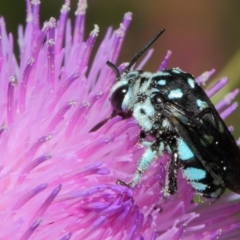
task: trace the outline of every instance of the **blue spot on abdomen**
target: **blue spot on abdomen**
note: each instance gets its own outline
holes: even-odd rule
[[[189,167],[183,170],[183,174],[188,180],[193,181],[198,181],[204,179],[206,176],[206,172],[205,170],[193,167]]]
[[[205,191],[207,187],[205,184],[198,182],[190,182],[190,183],[195,190],[200,191]]]
[[[183,140],[184,139],[179,138],[178,141],[178,150],[179,158],[184,161],[185,160],[187,160],[195,156],[194,155],[193,153],[187,145]]]

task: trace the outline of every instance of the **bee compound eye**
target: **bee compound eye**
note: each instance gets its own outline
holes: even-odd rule
[[[128,90],[128,87],[127,86],[123,86],[119,88],[114,91],[110,99],[111,104],[114,109],[115,110],[119,112],[122,112],[122,103],[126,94]]]

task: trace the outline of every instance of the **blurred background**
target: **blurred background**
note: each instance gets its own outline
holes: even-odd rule
[[[217,69],[214,79],[227,76],[231,79],[226,89],[213,98],[215,102],[222,97],[224,93],[240,86],[240,1],[233,0],[231,1],[224,0],[212,1],[207,0],[197,1],[187,0],[183,1],[169,0],[165,1],[153,0],[149,1],[143,0],[88,0],[88,6],[86,26],[86,36],[93,28],[93,24],[97,23],[100,28],[100,34],[98,40],[99,44],[108,26],[118,27],[122,19],[124,13],[129,11],[133,13],[133,19],[125,40],[120,57],[119,62],[125,62],[131,59],[138,50],[142,48],[151,37],[161,28],[165,28],[166,32],[161,37],[154,45],[155,53],[144,69],[150,71],[155,71],[168,49],[173,52],[168,67],[179,67],[186,71],[191,73],[196,77],[206,70]],[[4,16],[7,24],[7,30],[17,36],[17,25],[25,23],[25,0],[0,0],[0,15]],[[58,18],[61,6],[65,0],[41,0],[41,23],[48,19],[52,16]],[[240,136],[240,108],[227,121],[227,125],[233,125],[235,129],[234,133],[235,137]],[[77,0],[71,0],[71,12],[70,17],[74,20],[74,14],[77,4]],[[17,44],[15,41],[15,49],[18,55]]]

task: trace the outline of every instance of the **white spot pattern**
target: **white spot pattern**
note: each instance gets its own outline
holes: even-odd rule
[[[178,74],[180,74],[182,72],[178,69],[172,69],[172,72]]]
[[[189,85],[190,85],[191,88],[194,88],[195,87],[195,83],[193,79],[189,78],[188,77],[188,81],[187,79]]]
[[[196,102],[197,106],[201,109],[199,110],[203,110],[203,109],[208,107],[208,104],[206,102],[199,99],[197,99]]]
[[[169,100],[170,99],[181,98],[183,95],[182,91],[180,90],[182,89],[174,89],[173,91],[172,89],[168,95]]]
[[[164,76],[171,76],[170,73],[166,72],[157,72],[156,76],[157,75]]]
[[[134,104],[133,112],[133,116],[144,131],[150,131],[152,128],[152,124],[153,126],[151,119],[150,121],[150,117],[154,115],[155,114],[155,110],[149,98],[147,98],[144,103],[138,103]]]
[[[166,85],[166,80],[159,80],[158,83],[158,85],[162,85],[160,86]]]

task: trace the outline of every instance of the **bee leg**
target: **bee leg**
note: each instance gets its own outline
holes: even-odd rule
[[[177,148],[178,147],[174,144],[171,150],[172,150],[171,158],[169,163],[168,170],[166,177],[166,185],[163,189],[162,191],[165,197],[167,197],[174,194],[177,190],[177,180],[178,168],[179,158]]]
[[[142,174],[148,169],[150,165],[156,158],[158,152],[156,149],[156,145],[158,145],[157,141],[152,143],[147,143],[149,144],[146,149],[139,161],[137,167],[137,169],[132,179],[129,183],[125,183],[125,182],[121,180],[117,180],[117,184],[119,184],[127,186],[132,188],[138,184],[140,182]]]
[[[142,129],[141,131],[138,137],[139,137],[139,141],[140,145],[142,145],[144,147],[148,147],[152,145],[152,142],[147,141],[145,140],[146,136],[146,134]]]
[[[139,135],[140,141],[141,142],[146,138],[146,134],[142,129]]]

